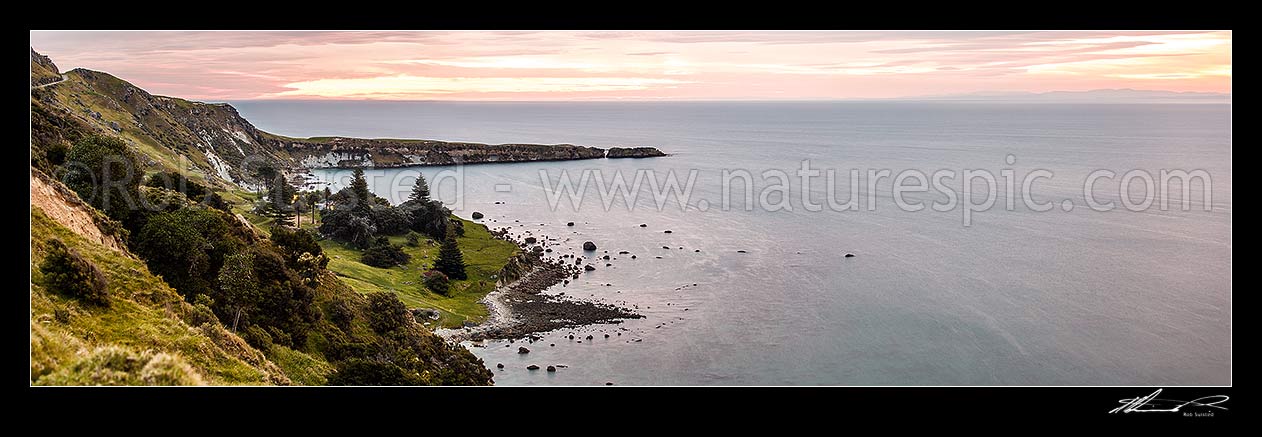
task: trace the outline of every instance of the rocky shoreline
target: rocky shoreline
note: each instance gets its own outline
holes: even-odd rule
[[[578,265],[555,261],[545,260],[530,252],[524,252],[523,258],[528,269],[515,280],[498,287],[481,300],[490,313],[488,320],[478,325],[456,329],[438,329],[435,333],[451,341],[478,341],[490,339],[540,339],[536,334],[562,329],[601,323],[618,323],[626,319],[637,319],[645,317],[629,309],[608,304],[580,300],[563,294],[557,295],[541,293],[555,285],[565,283],[579,275]]]

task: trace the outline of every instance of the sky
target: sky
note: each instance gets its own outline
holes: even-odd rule
[[[1044,32],[986,31],[762,31],[630,32],[624,31],[284,32],[99,32],[31,31],[31,46],[65,71],[79,67],[111,73],[156,94],[212,101],[269,99],[434,100],[738,100],[897,98],[979,93],[1074,91],[1123,88],[1185,92],[1231,93],[1231,31],[1066,31]]]

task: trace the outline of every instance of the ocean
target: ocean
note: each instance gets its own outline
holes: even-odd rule
[[[560,238],[564,253],[582,254],[581,243],[589,240],[615,259],[550,292],[624,305],[645,314],[645,319],[549,333],[523,356],[503,341],[470,348],[494,370],[496,385],[886,385],[1231,385],[1232,199],[1231,106],[1209,104],[1035,104],[967,102],[636,102],[521,103],[249,101],[232,103],[260,129],[284,135],[438,139],[490,143],[564,143],[602,147],[640,145],[659,147],[669,157],[371,170],[373,191],[397,203],[403,200],[418,169],[462,218],[482,211],[486,224]],[[642,176],[634,203],[599,194],[621,175],[628,184]],[[689,195],[655,199],[672,174],[681,187],[693,179]],[[577,189],[585,172],[589,180],[583,196],[552,197],[563,177]],[[350,176],[347,170],[319,170],[312,173],[336,186]],[[566,365],[554,373],[525,370],[530,365]],[[1194,183],[1163,185],[1162,171]],[[843,207],[855,193],[854,208]]]

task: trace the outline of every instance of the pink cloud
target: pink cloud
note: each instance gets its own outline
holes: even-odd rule
[[[269,98],[444,99],[550,100],[569,99],[818,99],[879,98],[985,91],[1041,91],[1122,88],[1231,92],[1231,32],[519,32],[31,32],[31,45],[66,69],[80,67],[109,72],[156,93],[206,100],[235,100]]]

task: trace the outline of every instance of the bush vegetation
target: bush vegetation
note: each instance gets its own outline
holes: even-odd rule
[[[109,306],[109,292],[106,279],[98,268],[75,251],[66,247],[64,243],[56,239],[48,240],[48,252],[40,266],[43,273],[45,286],[51,291],[64,295],[82,299],[92,304],[105,306]]]

